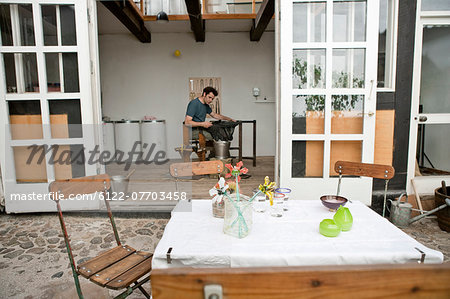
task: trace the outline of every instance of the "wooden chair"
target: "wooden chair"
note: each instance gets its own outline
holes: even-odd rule
[[[77,195],[90,194],[98,192],[102,192],[103,198],[107,198],[108,191],[110,188],[110,177],[106,174],[78,178],[61,181],[55,181],[50,184],[49,189],[52,199],[56,202],[61,228],[63,233],[67,251],[77,291],[79,298],[83,298],[78,277],[80,275],[101,286],[111,289],[117,290],[126,288],[126,290],[115,298],[125,298],[136,289],[140,290],[146,298],[150,298],[149,294],[141,286],[150,280],[151,261],[153,254],[135,250],[131,246],[121,244],[108,200],[104,201],[107,208],[108,215],[111,223],[117,246],[98,256],[76,266],[70,244],[70,240],[66,228],[60,204],[60,199],[69,198]],[[149,275],[138,282],[137,281],[148,273]]]
[[[170,165],[170,172],[171,176],[175,178],[176,186],[177,191],[178,189],[178,179],[181,177],[187,177],[195,175],[218,174],[222,173],[224,170],[224,166],[223,162],[219,160],[214,161],[192,162],[178,163],[174,163]]]
[[[395,174],[395,170],[392,166],[388,165],[375,164],[344,161],[336,161],[334,169],[339,175],[339,179],[337,191],[337,195],[339,195],[342,176],[345,175],[363,176],[375,178],[380,179],[384,179],[385,181],[384,199],[382,216],[385,217],[385,213],[387,190],[389,181]]]
[[[450,263],[437,265],[427,264],[382,265],[336,266],[283,267],[251,268],[206,268],[202,269],[190,268],[156,269],[152,271],[152,295],[154,299],[201,299],[205,298],[230,299],[242,298],[251,299],[286,298],[392,298],[450,298]]]
[[[189,162],[191,153],[194,152],[196,153],[200,161],[206,161],[206,152],[213,147],[212,143],[211,141],[207,141],[203,133],[202,128],[199,128],[199,139],[195,140],[191,139],[191,133],[192,127],[183,124],[183,146],[174,149],[179,152],[180,152],[183,162]]]

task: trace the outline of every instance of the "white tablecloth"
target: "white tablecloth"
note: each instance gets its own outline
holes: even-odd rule
[[[192,200],[192,212],[177,212],[181,206],[188,202],[180,202],[174,211],[162,237],[155,250],[152,263],[153,268],[188,267],[243,267],[325,265],[398,263],[417,262],[422,258],[418,248],[425,253],[425,263],[443,263],[443,253],[425,247],[360,202],[346,203],[354,218],[352,229],[334,238],[323,237],[319,232],[319,223],[326,218],[332,218],[334,214],[324,207],[319,200],[299,200],[290,202],[290,209],[280,218],[271,217],[269,213],[253,213],[253,227],[249,235],[242,239],[235,238],[223,233],[223,219],[213,218],[210,200]],[[166,256],[169,248],[173,248],[170,254],[172,261],[168,265]]]

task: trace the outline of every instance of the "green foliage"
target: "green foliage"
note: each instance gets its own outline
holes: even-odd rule
[[[353,110],[358,102],[362,100],[362,97],[358,95],[332,95],[332,111],[338,111]],[[336,73],[333,73],[333,88],[364,88],[364,80],[359,78],[353,78],[351,87],[349,84],[349,74],[344,72]],[[301,89],[307,82],[307,62],[300,58],[294,58],[293,73],[299,80],[299,85],[297,88]],[[306,104],[306,111],[323,111],[325,107],[325,95],[308,95],[305,100]],[[314,78],[310,88],[317,88],[325,76],[322,76],[323,68],[319,65],[314,64],[313,66]],[[295,112],[294,112],[292,117],[298,117],[302,116]],[[297,98],[302,97],[300,94]]]

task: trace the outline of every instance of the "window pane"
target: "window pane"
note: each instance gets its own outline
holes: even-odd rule
[[[45,156],[45,147],[39,146],[33,145],[35,146],[23,146],[13,147],[14,165],[15,165],[16,183],[46,183],[47,181],[46,163]]]
[[[21,45],[24,46],[34,46],[35,44],[34,29],[33,17],[32,6],[31,4],[20,4],[18,5],[19,17],[19,21],[21,37]]]
[[[450,113],[450,87],[449,83],[450,73],[450,61],[449,57],[450,41],[450,26],[431,26],[423,28],[422,66],[421,73],[420,104],[422,108],[422,113]]]
[[[333,3],[333,41],[338,42],[343,42],[366,41],[366,1],[340,1]]]
[[[378,64],[377,83],[377,87],[390,87],[389,82],[386,82],[386,71],[391,71],[386,69],[387,65],[388,65],[386,60],[391,53],[386,53],[387,48],[387,44],[388,38],[387,40],[388,18],[388,14],[393,13],[389,8],[392,6],[388,5],[388,0],[380,0],[379,30],[378,47]],[[391,49],[390,45],[388,49]]]
[[[333,88],[364,88],[365,70],[365,49],[333,49],[333,63],[332,76]]]
[[[74,178],[81,177],[85,176],[85,164],[84,147],[80,143],[75,145],[56,145],[52,147],[52,151],[54,159],[50,161],[54,168],[55,175],[55,179],[62,180]]]
[[[45,53],[46,68],[47,80],[47,88],[48,92],[61,92],[60,75],[59,60],[60,54],[58,53]]]
[[[342,161],[361,162],[362,156],[362,141],[331,141],[331,145],[330,168],[330,176],[335,176],[339,175],[334,171],[334,166],[337,161]]]
[[[2,45],[5,46],[12,46],[13,44],[12,32],[11,21],[10,5],[8,4],[0,4],[0,22]]]
[[[292,119],[292,134],[324,134],[324,117],[325,95],[310,95],[306,96],[302,95],[293,96]]]
[[[450,11],[450,1],[446,0],[422,0],[422,11]]]
[[[419,132],[417,144],[417,159],[420,169],[421,175],[437,175],[441,176],[446,175],[446,176],[450,175],[450,161],[448,151],[450,147],[450,138],[443,138],[443,135],[447,135],[450,130],[450,124],[419,124]]]
[[[73,5],[61,5],[60,8],[61,33],[62,45],[76,45],[77,41],[76,40],[75,13]]]
[[[292,177],[323,177],[323,165],[324,141],[292,141]]]
[[[293,42],[326,42],[326,2],[317,2],[315,3],[293,3]]]
[[[39,87],[38,76],[37,67],[36,54],[34,53],[24,53],[22,54],[23,64],[24,78],[25,88],[25,92],[39,92]]]
[[[364,100],[364,96],[360,95],[332,95],[332,108],[331,131],[332,134],[363,134],[363,124]]]
[[[50,120],[51,126],[52,138],[82,138],[81,113],[80,99],[74,99],[68,100],[64,100],[49,100],[48,102],[50,114]]]
[[[57,32],[56,8],[54,5],[53,5],[43,5],[41,6],[42,16],[42,20],[44,44],[46,46],[53,46],[58,45]]]
[[[79,92],[79,85],[78,66],[77,53],[64,53],[62,55],[63,59],[63,63],[64,85],[64,92]]]
[[[4,70],[6,83],[7,93],[17,93],[16,71],[15,68],[15,58],[13,53],[5,53],[3,54],[4,62]]]
[[[42,139],[43,137],[42,126],[41,109],[39,100],[19,100],[17,101],[8,101],[8,105],[9,115],[10,122],[11,136],[13,140],[22,139]]]
[[[325,49],[311,50],[307,50],[293,50],[293,88],[305,89],[312,88],[325,88]]]

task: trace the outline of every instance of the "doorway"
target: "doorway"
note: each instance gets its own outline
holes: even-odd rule
[[[444,11],[433,11],[425,10],[426,6],[420,10],[420,2],[418,8],[418,21],[416,27],[416,37],[413,82],[413,92],[410,137],[408,172],[408,192],[414,193],[411,182],[413,178],[418,194],[432,194],[434,190],[440,186],[443,180],[450,184],[450,161],[448,151],[450,147],[450,139],[448,135],[450,131],[450,87],[448,80],[450,76],[450,57],[447,52],[450,47],[450,7],[444,8]],[[423,5],[428,1],[422,1]]]

